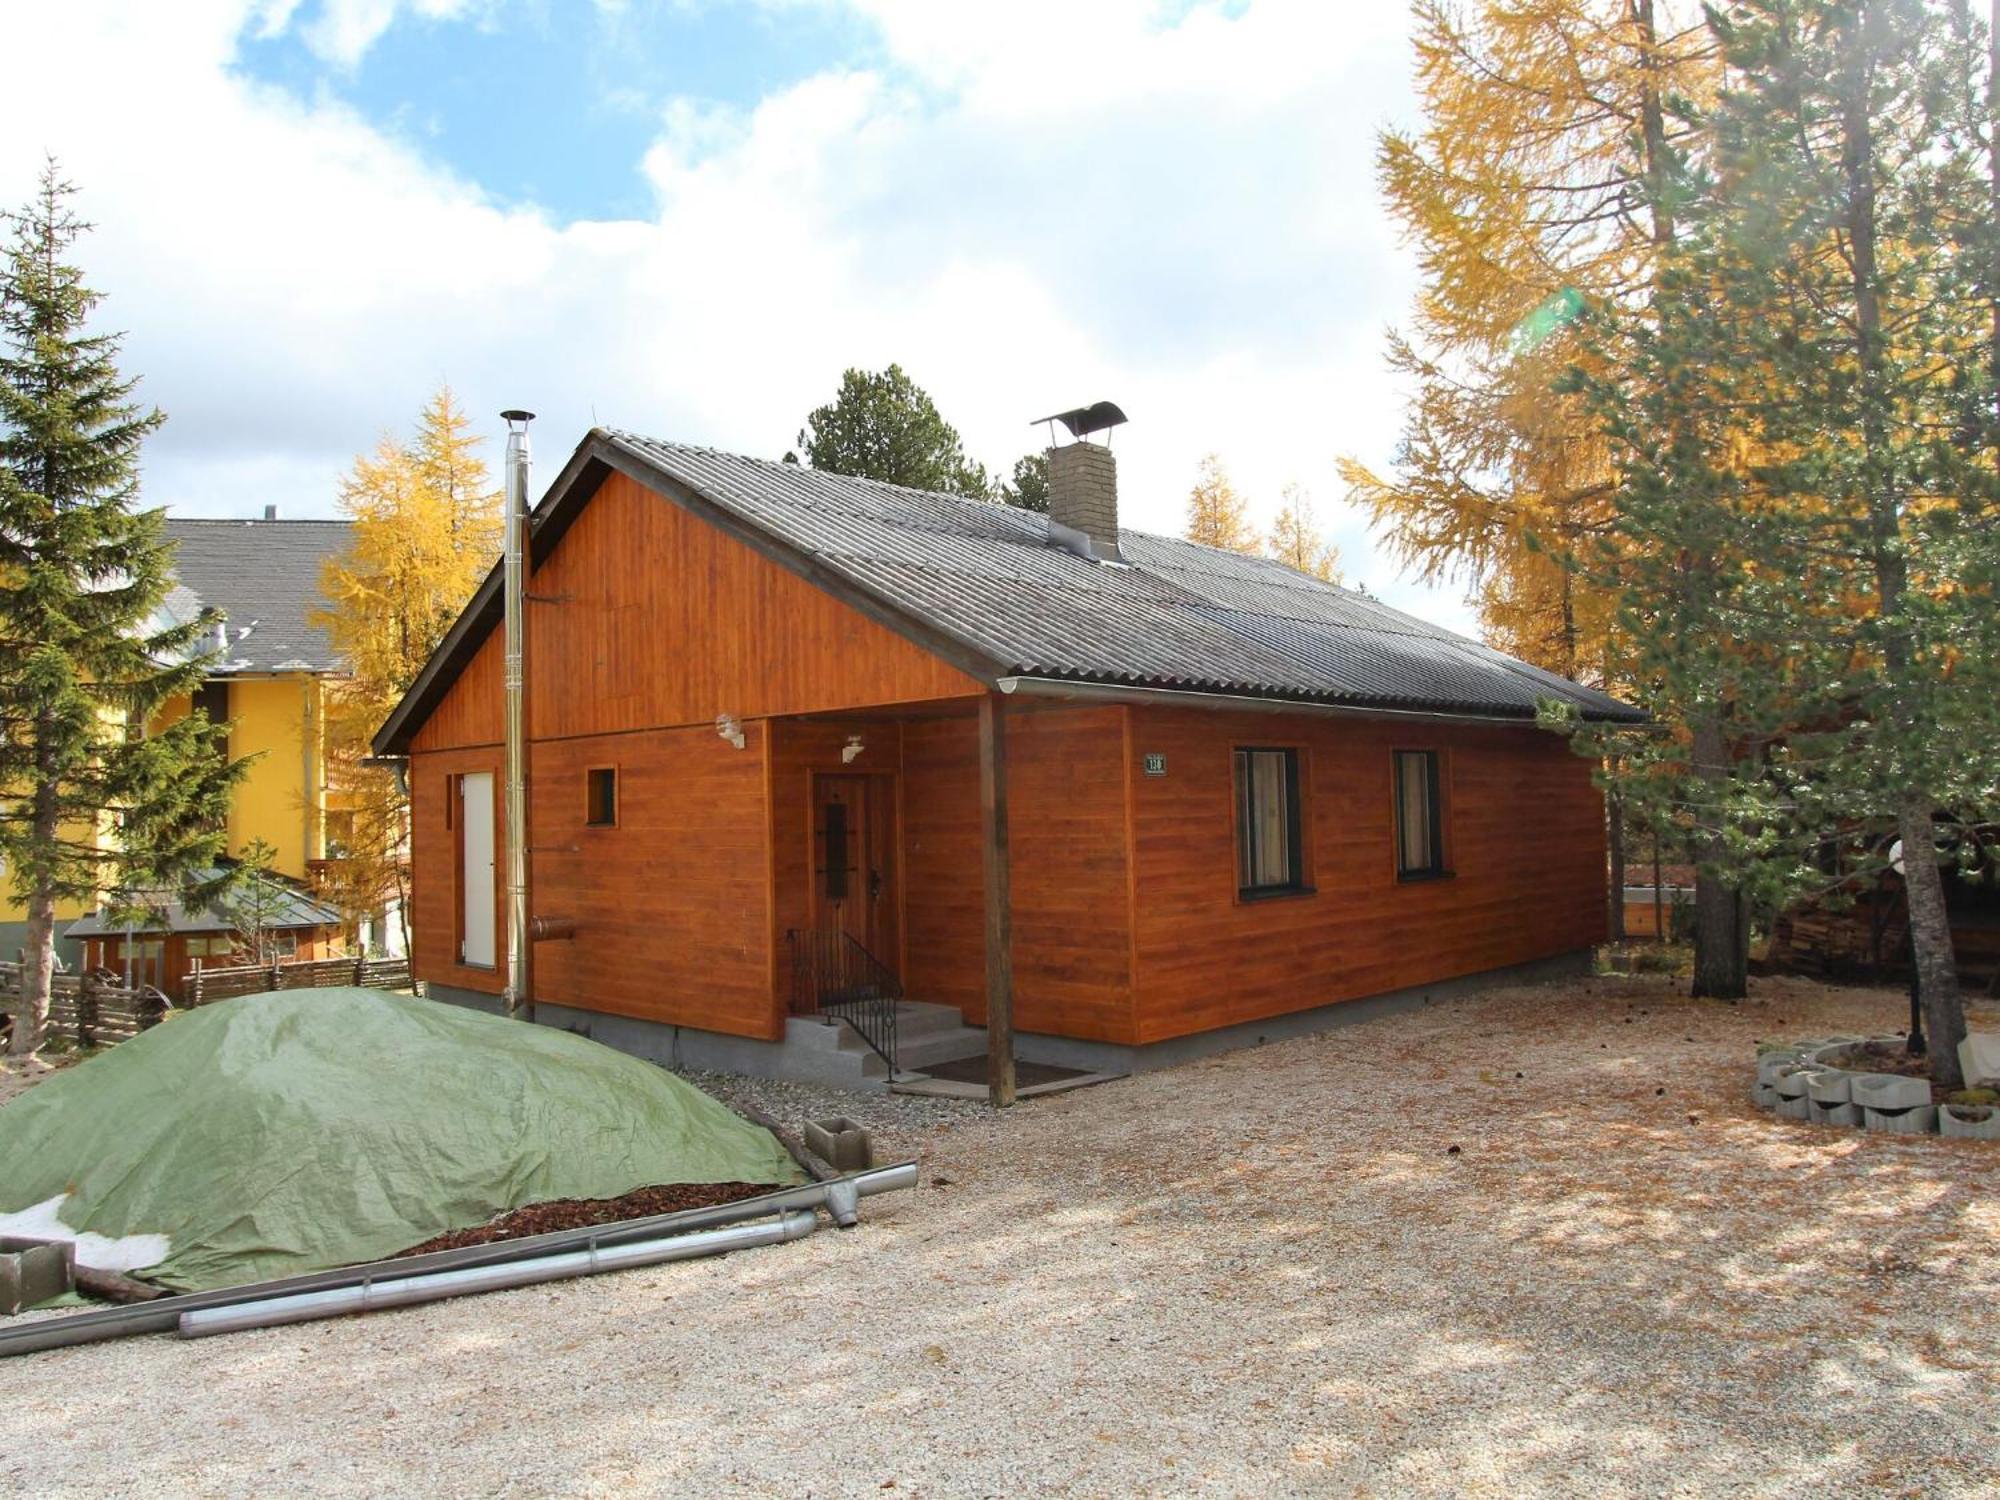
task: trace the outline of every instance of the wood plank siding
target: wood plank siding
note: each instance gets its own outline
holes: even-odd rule
[[[627,477],[613,474],[533,574],[529,640],[531,901],[535,914],[577,919],[578,938],[535,944],[533,986],[538,1000],[764,1038],[782,1035],[783,1013],[774,859],[780,846],[769,789],[767,716],[935,700],[979,691],[973,680]],[[457,856],[445,804],[451,776],[473,770],[501,775],[501,640],[496,630],[416,733],[411,754],[414,964],[419,978],[498,995],[505,975],[457,962]],[[619,819],[615,829],[585,826],[584,772],[614,765],[619,771]],[[834,769],[847,729],[805,737]],[[747,745],[738,751],[715,731],[721,713],[742,720]]]
[[[1028,711],[1019,704],[1008,720],[1017,1029],[1140,1044],[1566,953],[1603,941],[1605,901],[1601,804],[1586,764],[1555,736],[1535,728],[1117,707]],[[963,719],[907,724],[903,737],[904,825],[909,876],[906,983],[913,995],[959,1006],[975,1025],[983,1020],[983,948],[974,725]],[[1310,893],[1246,901],[1237,893],[1232,752],[1238,746],[1294,746],[1301,752],[1304,862]],[[1395,873],[1393,750],[1434,748],[1441,753],[1449,879],[1402,882]],[[1148,754],[1165,756],[1163,776],[1144,774]]]
[[[534,945],[533,982],[538,1001],[752,1037],[782,1037],[791,989],[784,934],[814,922],[815,776],[835,776],[890,829],[895,910],[879,930],[911,999],[951,1004],[984,1022],[984,920],[976,702],[986,686],[633,480],[614,473],[534,571],[529,635],[531,904],[536,916],[574,920],[577,936]],[[1557,737],[1531,727],[1004,699],[1016,1029],[1136,1045],[1561,954],[1602,941],[1606,911],[1602,808],[1587,765]],[[458,856],[448,816],[452,776],[502,770],[498,632],[413,734],[414,971],[424,980],[497,995],[504,975],[457,962]],[[1297,752],[1301,891],[1251,900],[1239,894],[1234,750],[1284,747]],[[1402,881],[1396,867],[1394,751],[1436,751],[1447,878]],[[616,770],[616,823],[591,825],[585,789],[591,770]],[[716,733],[720,713],[742,721],[742,749]]]
[[[554,548],[533,569],[527,650],[531,679],[529,731],[532,740],[713,722],[720,713],[748,719],[935,699],[979,692],[981,684],[624,475],[611,474]],[[413,752],[501,741],[501,638],[497,629],[412,740]]]
[[[1116,1042],[1132,1041],[1131,911],[1125,818],[1123,708],[1010,710],[1007,721],[1016,1029]],[[904,821],[909,879],[906,923],[909,955],[906,987],[915,996],[959,1006],[973,1024],[984,1023],[984,950],[976,724],[969,718],[908,725],[905,736]]]
[[[1601,802],[1587,764],[1554,735],[1536,728],[1140,708],[1132,710],[1133,753],[1165,755],[1165,774],[1133,781],[1134,856],[1136,869],[1137,1041],[1148,1042],[1562,954],[1604,940],[1606,895]],[[1313,892],[1248,901],[1237,894],[1231,750],[1237,746],[1297,747],[1300,757],[1305,877]],[[1448,879],[1401,882],[1395,869],[1393,750],[1440,752]]]

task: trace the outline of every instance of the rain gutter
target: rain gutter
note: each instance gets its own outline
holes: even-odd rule
[[[1001,676],[995,683],[1001,693],[1026,698],[1047,698],[1071,701],[1194,707],[1203,709],[1376,719],[1466,722],[1532,727],[1537,723],[1534,714],[1512,715],[1394,708],[1327,703],[1321,701],[1269,698],[1198,690],[1131,686],[1028,676]]]

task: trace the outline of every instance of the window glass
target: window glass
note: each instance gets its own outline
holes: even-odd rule
[[[1442,841],[1439,811],[1437,754],[1430,751],[1399,751],[1395,753],[1398,872],[1405,876],[1435,875],[1443,872]]]
[[[825,898],[830,902],[844,901],[848,892],[848,807],[841,802],[829,801],[824,808],[824,865]]]
[[[1303,884],[1300,854],[1300,824],[1298,800],[1297,752],[1289,749],[1238,748],[1234,754],[1239,889],[1246,893],[1299,888]]]

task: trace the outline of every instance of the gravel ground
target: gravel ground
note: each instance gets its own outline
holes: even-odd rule
[[[936,1134],[978,1120],[992,1120],[993,1111],[977,1101],[895,1094],[864,1094],[824,1086],[686,1070],[678,1075],[735,1107],[751,1106],[797,1134],[807,1119],[844,1116],[869,1131],[879,1161],[901,1160],[920,1153]]]
[[[0,1061],[0,1106],[5,1104],[45,1078],[76,1060],[72,1056],[56,1054],[46,1058],[38,1057],[31,1062]]]
[[[1992,1495],[1999,1485],[2000,1150],[1984,1143],[1878,1137],[1780,1122],[1747,1102],[1753,1040],[1883,1028],[1900,1014],[1901,996],[1764,980],[1741,1007],[1688,1001],[1651,977],[1517,990],[1025,1104],[1003,1117],[965,1106],[926,1129],[922,1189],[868,1200],[862,1228],[735,1256],[195,1344],[154,1337],[40,1355],[0,1370],[0,1492],[70,1495],[448,1494],[929,1495],[1200,1493],[1222,1495]]]

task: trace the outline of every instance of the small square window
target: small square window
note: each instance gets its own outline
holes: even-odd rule
[[[1395,803],[1398,875],[1404,879],[1436,878],[1448,873],[1445,867],[1438,754],[1434,751],[1395,751]]]
[[[617,822],[617,772],[615,768],[594,768],[587,771],[587,807],[586,822],[588,826],[615,826]]]
[[[1298,762],[1297,750],[1281,748],[1237,748],[1234,752],[1239,893],[1250,897],[1305,889],[1301,853]]]

